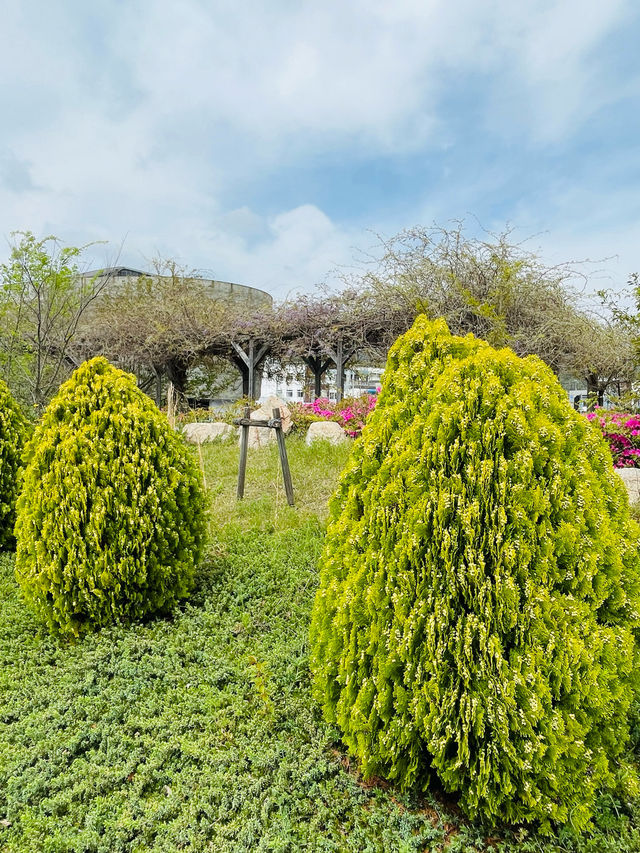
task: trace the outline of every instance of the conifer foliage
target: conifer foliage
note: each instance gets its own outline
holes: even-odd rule
[[[5,383],[0,379],[0,549],[12,547],[16,504],[20,486],[21,455],[27,430],[25,418]]]
[[[445,323],[420,317],[391,349],[377,406],[367,422],[334,495],[311,626],[311,662],[315,695],[368,776],[380,773],[404,786],[424,785],[434,773],[449,792],[457,792],[467,813],[512,821],[570,822],[576,829],[588,821],[596,792],[613,784],[629,734],[628,709],[637,690],[638,652],[634,637],[640,614],[638,527],[629,517],[627,496],[603,440],[588,421],[574,412],[553,373],[537,357],[519,358],[508,349],[496,350],[472,336],[452,337]]]
[[[73,637],[115,621],[126,621],[169,608],[189,591],[204,539],[204,500],[197,467],[182,442],[150,399],[136,387],[135,377],[116,369],[101,357],[84,363],[61,388],[48,407],[25,451],[26,464],[23,491],[18,503],[16,573],[27,601],[54,632]]]

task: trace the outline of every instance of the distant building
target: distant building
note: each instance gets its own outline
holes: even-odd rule
[[[124,277],[129,278],[135,278],[148,274],[142,271],[129,268],[127,267],[120,266],[116,267],[110,267],[86,271],[80,277],[85,280],[90,280],[95,278],[99,278],[107,276],[111,278],[120,278]]]
[[[276,396],[286,402],[302,402],[312,400],[312,380],[304,381],[304,370],[298,366],[289,365],[289,368],[276,377],[263,376],[260,401],[265,401],[271,396]],[[367,393],[374,395],[380,384],[384,368],[380,367],[360,366],[345,369],[345,396],[360,396]],[[322,396],[334,401],[337,399],[336,370],[327,370],[323,377]]]
[[[273,304],[273,297],[264,290],[241,284],[197,276],[191,276],[193,280],[202,282],[221,299],[229,299],[245,304],[248,308],[269,307]],[[134,281],[142,276],[147,276],[151,278],[169,278],[153,272],[147,272],[122,266],[115,266],[83,272],[81,276],[83,280],[106,277],[112,280],[107,285],[107,289],[112,292],[120,285],[130,281]]]
[[[584,412],[588,412],[590,403],[593,406],[593,397],[589,400],[588,392],[583,380],[563,376],[561,379],[561,384],[568,396],[571,404],[577,411]],[[608,409],[615,406],[615,394],[605,392],[603,402],[603,407]],[[610,391],[613,392],[613,386]]]

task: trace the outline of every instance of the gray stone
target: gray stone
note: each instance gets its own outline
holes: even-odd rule
[[[627,489],[630,503],[637,503],[640,499],[640,469],[636,468],[622,468],[620,469],[616,469],[618,474],[622,479]]]
[[[200,444],[220,438],[226,438],[234,434],[234,427],[223,422],[215,422],[213,423],[202,422],[198,423],[192,423],[185,425],[183,433],[186,440],[195,444]]]
[[[286,434],[292,429],[291,413],[285,402],[274,396],[267,399],[267,401],[261,404],[260,408],[251,413],[250,418],[253,420],[268,420],[272,418],[274,408],[279,408],[281,416],[283,432]],[[249,430],[249,437],[248,444],[249,448],[255,448],[265,446],[276,441],[276,434],[275,429],[264,427],[251,427]],[[241,438],[242,429],[240,432],[240,440]]]
[[[323,440],[328,441],[332,444],[338,444],[347,441],[348,437],[342,428],[338,423],[331,421],[317,421],[310,424],[305,440],[307,445],[311,445],[314,441]]]

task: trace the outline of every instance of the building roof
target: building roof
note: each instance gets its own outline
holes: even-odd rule
[[[109,267],[101,269],[90,270],[83,273],[83,277],[96,277],[109,276],[114,277],[137,276],[148,275],[145,272],[121,266],[117,266],[115,267]]]

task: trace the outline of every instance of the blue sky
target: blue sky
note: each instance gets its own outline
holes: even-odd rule
[[[636,0],[447,0],[336,0],[204,1],[106,0],[54,3],[8,0],[0,33],[0,231],[6,239],[15,228],[55,234],[67,242],[109,241],[91,251],[97,264],[119,255],[120,262],[143,268],[154,255],[168,256],[218,277],[264,287],[280,298],[321,281],[376,247],[375,233],[388,237],[409,226],[467,218],[470,228],[502,229],[507,223],[550,263],[591,258],[596,284],[622,288],[630,272],[640,270],[640,6]]]

